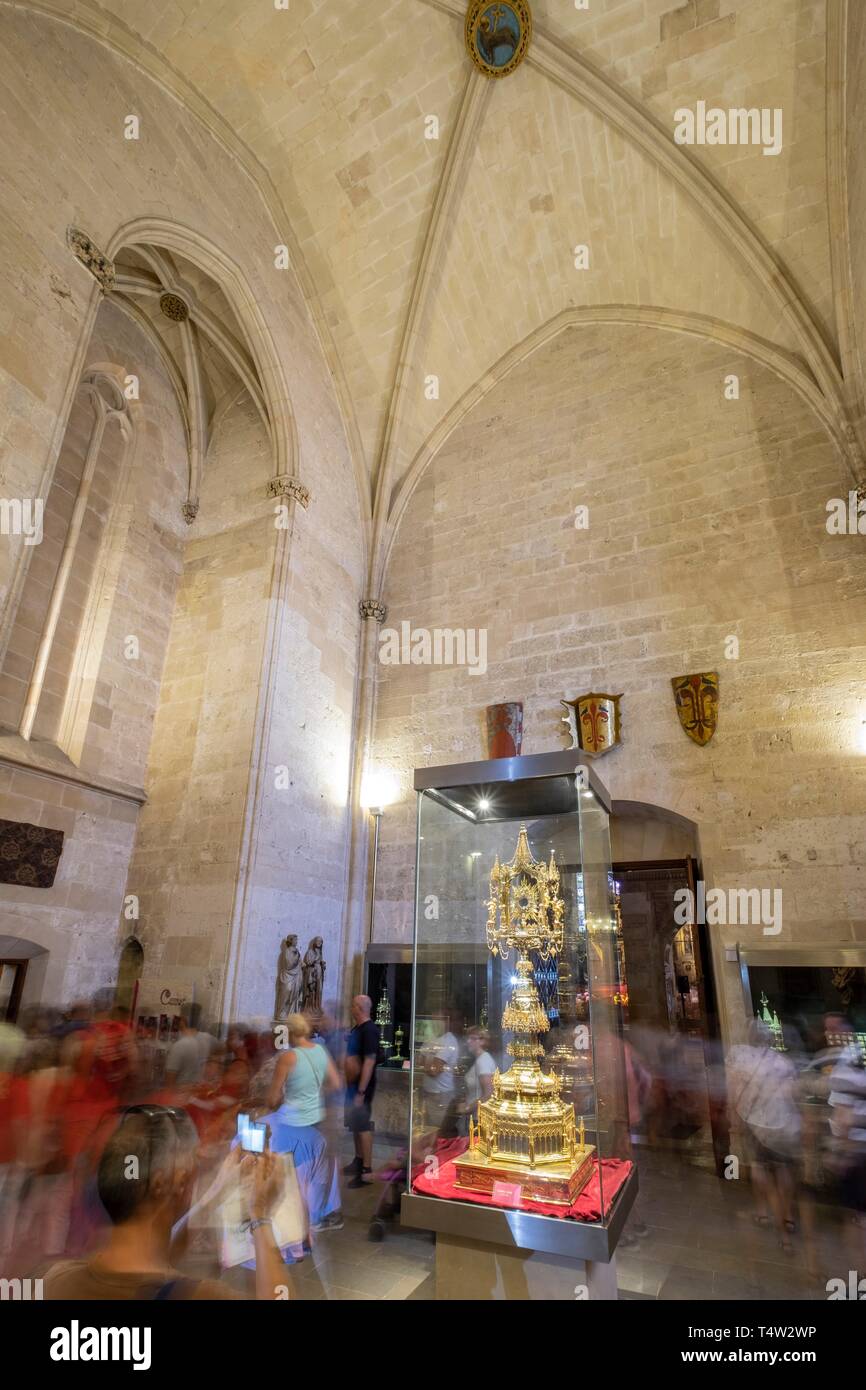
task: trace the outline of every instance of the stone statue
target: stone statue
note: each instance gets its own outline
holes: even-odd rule
[[[326,965],[323,959],[323,939],[319,935],[310,941],[303,960],[303,1010],[321,1010],[322,1004],[324,980]]]
[[[302,984],[301,963],[301,955],[297,948],[297,935],[288,935],[281,945],[278,967],[274,1016],[275,1020],[284,1020],[289,1014],[299,1012],[301,1003]]]

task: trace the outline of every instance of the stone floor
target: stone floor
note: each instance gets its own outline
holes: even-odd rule
[[[368,1237],[370,1222],[384,1189],[379,1182],[358,1190],[350,1190],[343,1179],[343,1216],[346,1224],[342,1230],[316,1235],[312,1254],[292,1269],[297,1296],[302,1299],[367,1300],[404,1300],[419,1296],[419,1291],[428,1286],[426,1296],[432,1296],[432,1277],[435,1249],[432,1234],[401,1228],[398,1221],[388,1223],[385,1240],[372,1243]],[[377,1141],[374,1161],[377,1165],[385,1163],[391,1153],[396,1153],[398,1146],[385,1144],[381,1139]],[[348,1148],[342,1162],[351,1155]]]
[[[702,1300],[803,1300],[827,1298],[827,1279],[837,1276],[847,1280],[849,1268],[866,1272],[863,1238],[833,1207],[818,1207],[815,1212],[815,1237],[807,1242],[800,1229],[791,1237],[792,1250],[785,1253],[773,1231],[754,1224],[754,1205],[746,1183],[720,1181],[700,1153],[652,1153],[637,1151],[641,1188],[638,1203],[617,1254],[617,1278],[621,1299]],[[414,1300],[434,1298],[433,1266],[435,1249],[432,1236],[392,1224],[381,1244],[368,1241],[369,1222],[382,1191],[376,1183],[371,1188],[344,1192],[344,1229],[319,1235],[312,1254],[293,1270],[300,1299],[357,1299]],[[386,1145],[377,1142],[376,1163],[386,1158]],[[640,1239],[632,1233],[637,1222],[647,1227]]]

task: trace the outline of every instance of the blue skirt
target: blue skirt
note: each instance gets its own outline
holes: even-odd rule
[[[276,1153],[288,1153],[292,1155],[302,1196],[306,1206],[310,1224],[317,1224],[330,1214],[340,1209],[339,1178],[336,1161],[329,1151],[325,1137],[316,1125],[298,1126],[284,1123],[278,1111],[264,1117],[271,1129],[271,1150]]]

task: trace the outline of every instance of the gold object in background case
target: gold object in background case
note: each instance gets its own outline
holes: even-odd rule
[[[530,951],[546,960],[558,954],[563,944],[565,904],[560,894],[560,876],[552,853],[549,865],[532,859],[525,824],[520,828],[515,856],[505,865],[496,860],[491,873],[486,936],[489,951],[507,961],[512,949],[517,953],[511,996],[502,1015],[502,1028],[515,1036],[507,1049],[514,1062],[506,1072],[495,1071],[491,1099],[479,1102],[477,1127],[470,1126],[470,1149],[455,1161],[458,1186],[490,1194],[496,1182],[519,1183],[522,1197],[560,1205],[571,1205],[592,1175],[595,1148],[585,1143],[583,1120],[577,1133],[574,1106],[560,1099],[560,1077],[542,1072],[538,1059],[545,1054],[538,1037],[550,1027],[535,986]]]

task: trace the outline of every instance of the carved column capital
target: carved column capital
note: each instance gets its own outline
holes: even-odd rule
[[[309,489],[301,483],[299,479],[284,473],[269,480],[267,487],[267,498],[274,498],[291,497],[304,508],[308,508],[311,498]]]
[[[381,624],[386,620],[387,614],[387,609],[385,604],[378,600],[374,599],[364,599],[359,602],[359,612],[362,619],[366,620],[373,619]]]
[[[115,286],[115,265],[95,244],[84,232],[70,225],[67,229],[66,237],[67,243],[78,261],[90,272],[100,285],[104,293],[109,293]]]

